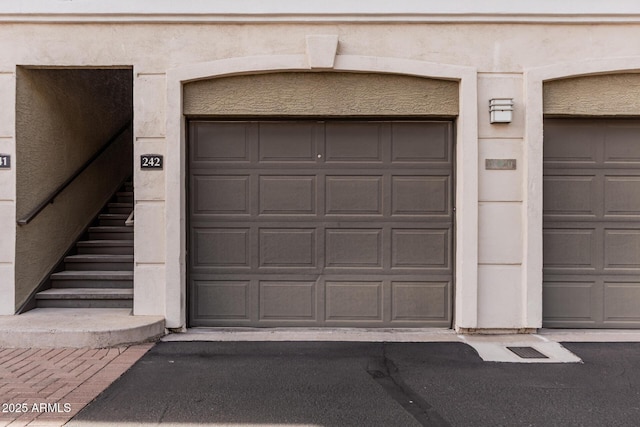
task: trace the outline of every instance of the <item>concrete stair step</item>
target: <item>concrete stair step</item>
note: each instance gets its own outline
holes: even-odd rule
[[[107,211],[104,213],[121,214],[130,214],[133,210],[133,203],[108,203],[107,206]]]
[[[53,288],[108,288],[133,289],[133,271],[71,271],[67,270],[55,273],[50,276],[51,280],[51,284]]]
[[[42,291],[37,294],[37,299],[133,299],[133,289],[109,288],[61,288],[53,289],[54,288]]]
[[[128,214],[100,214],[98,217],[99,222],[99,226],[125,226],[125,222],[128,217]]]
[[[124,226],[120,227],[116,226],[98,226],[96,227],[91,227],[88,229],[89,235],[89,240],[133,240],[134,237],[133,232],[133,227],[128,227]]]
[[[77,309],[81,308],[88,309],[98,308],[129,309],[133,307],[133,279],[134,253],[133,228],[125,226],[125,221],[134,209],[133,183],[127,181],[114,196],[113,201],[105,206],[98,217],[98,226],[89,227],[87,231],[87,240],[76,242],[77,254],[66,256],[63,261],[65,270],[51,274],[50,279],[51,288],[36,294],[35,299],[37,309]]]
[[[36,294],[36,301],[37,307],[78,308],[131,308],[133,305],[133,289],[109,288],[52,288]]]
[[[67,270],[117,271],[132,271],[134,259],[133,255],[107,254],[79,254],[65,257],[64,262]]]
[[[133,191],[121,191],[116,193],[116,199],[118,203],[133,203],[133,199],[134,195]]]
[[[89,240],[85,241],[80,241],[75,245],[79,254],[110,254],[133,255],[134,251],[134,240]]]

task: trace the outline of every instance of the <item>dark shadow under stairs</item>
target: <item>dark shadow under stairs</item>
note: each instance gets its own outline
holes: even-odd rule
[[[133,210],[133,183],[126,181],[100,213],[95,224],[87,229],[83,236],[76,244],[72,254],[65,257],[62,271],[51,274],[50,279],[51,288],[36,293],[36,308],[131,308],[133,304],[133,254],[134,247],[133,226],[126,226],[126,221]]]

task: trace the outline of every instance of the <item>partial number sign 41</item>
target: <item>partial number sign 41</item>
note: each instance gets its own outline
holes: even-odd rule
[[[9,169],[11,166],[11,156],[7,154],[0,154],[0,169]]]

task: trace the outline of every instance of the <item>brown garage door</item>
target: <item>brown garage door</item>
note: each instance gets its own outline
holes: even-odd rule
[[[543,303],[544,327],[622,328],[640,328],[640,121],[561,120],[545,120],[544,139],[544,268]]]
[[[311,121],[277,122],[190,121],[189,132],[189,240],[190,326],[426,326],[449,327],[451,322],[452,274],[452,126],[450,122]]]

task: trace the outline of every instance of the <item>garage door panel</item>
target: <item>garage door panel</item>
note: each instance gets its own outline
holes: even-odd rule
[[[250,134],[249,129],[246,125],[238,123],[227,123],[207,124],[201,123],[196,126],[191,126],[190,131],[193,136],[191,147],[192,160],[197,161],[222,162],[250,162]]]
[[[449,193],[450,186],[449,177],[411,176],[392,176],[392,215],[449,215],[451,197]]]
[[[195,318],[200,319],[219,319],[250,320],[250,282],[238,280],[234,281],[230,280],[228,281],[194,281]]]
[[[287,122],[285,123],[261,123],[259,133],[259,158],[261,162],[315,162],[316,145],[315,131],[316,125],[312,123],[299,123]]]
[[[260,281],[260,309],[259,318],[263,320],[278,321],[276,320],[317,321],[316,306],[316,286],[315,282],[282,281]]]
[[[250,268],[250,255],[249,251],[250,239],[250,228],[239,229],[225,228],[200,230],[195,229],[193,233],[194,243],[194,267],[206,266],[225,267],[243,267]]]
[[[636,176],[606,176],[604,179],[605,202],[604,207],[605,215],[610,216],[620,215],[640,217],[640,177]]]
[[[640,145],[638,135],[640,135],[640,126],[636,125],[611,125],[607,127],[604,144],[604,157],[605,163],[623,163],[627,164],[632,163],[640,164]]]
[[[383,176],[326,176],[326,215],[338,214],[361,215],[365,214],[372,215],[382,215],[382,200]]]
[[[193,178],[194,200],[193,214],[243,214],[248,215],[250,212],[250,176],[196,176]]]
[[[605,260],[604,264],[605,270],[619,269],[623,269],[627,272],[638,274],[640,270],[640,230],[633,230],[607,229],[605,232],[605,246],[607,249],[605,256]]]
[[[326,319],[328,322],[333,321],[378,321],[382,322],[383,318],[382,305],[383,307],[382,295],[383,286],[382,282],[333,281],[326,281]]]
[[[259,234],[260,256],[260,267],[316,267],[316,229],[260,229]]]
[[[260,214],[298,214],[300,215],[316,213],[316,176],[299,176],[291,175],[289,176],[262,176],[259,178],[260,182]]]
[[[544,214],[553,215],[582,215],[595,216],[597,213],[597,204],[599,192],[595,175],[589,176],[563,176],[545,175],[543,183],[543,196]]]
[[[325,247],[326,267],[347,267],[352,268],[357,267],[382,268],[383,256],[382,239],[383,229],[346,229],[326,229],[326,240]]]
[[[326,162],[382,162],[382,156],[383,150],[382,145],[381,130],[382,124],[370,123],[326,123],[325,138]]]
[[[451,269],[450,256],[449,257],[451,240],[449,230],[401,229],[394,229],[392,232],[392,268],[407,268],[411,267],[415,268],[446,269]]]
[[[543,257],[545,268],[552,269],[591,269],[595,270],[598,262],[597,257],[597,238],[595,229],[545,229],[543,234],[544,238]]]
[[[392,162],[429,163],[451,163],[451,146],[447,143],[451,127],[449,123],[414,123],[407,122],[403,123],[393,123],[391,131]]]
[[[449,292],[451,287],[449,282],[409,282],[395,281],[391,283],[392,313],[391,312],[392,321],[421,321],[438,320],[443,321],[449,318],[450,297]]]
[[[604,304],[604,318],[605,322],[632,322],[640,325],[640,304],[637,303],[640,301],[640,277],[637,277],[635,282],[625,282],[605,281]]]
[[[602,137],[602,131],[596,126],[586,126],[583,124],[578,124],[574,125],[569,123],[555,124],[549,121],[545,121],[545,128],[543,158],[545,163],[569,163],[594,164],[598,161]]]
[[[597,302],[598,287],[595,281],[576,281],[549,280],[544,282],[543,287],[543,316],[546,321],[577,322],[587,322],[591,323],[596,322],[594,306]]]
[[[452,284],[450,274],[430,275],[426,282],[424,274],[387,275],[383,274],[327,274],[326,279],[318,279],[318,275],[290,274],[276,274],[268,275],[268,281],[263,274],[240,274],[192,275],[192,321],[203,326],[228,325],[297,326],[385,326],[409,327],[423,326],[447,327],[451,321]],[[223,312],[211,304],[211,300],[202,302],[199,310],[194,305],[198,304],[198,288],[203,288],[202,282],[217,292],[209,292],[209,298],[215,298],[218,305],[225,308]],[[309,304],[312,298],[315,305],[313,315]],[[242,286],[242,292],[232,286]]]

